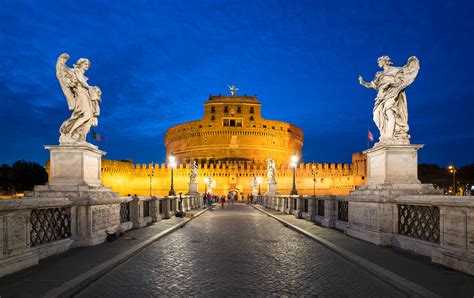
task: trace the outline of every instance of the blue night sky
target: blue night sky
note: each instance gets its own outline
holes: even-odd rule
[[[56,59],[63,51],[70,54],[69,67],[80,57],[90,58],[92,65],[87,74],[90,85],[98,85],[103,91],[99,125],[96,129],[106,140],[99,145],[109,159],[130,159],[136,162],[161,162],[165,159],[164,134],[167,128],[176,124],[202,118],[203,104],[210,94],[228,94],[227,85],[233,82],[233,69],[235,65],[235,82],[241,94],[257,95],[262,104],[263,118],[290,122],[302,128],[305,134],[303,159],[308,162],[350,162],[352,152],[364,150],[367,146],[367,127],[378,137],[378,131],[372,120],[372,110],[376,92],[359,86],[357,77],[360,73],[366,80],[371,80],[378,69],[376,61],[380,55],[389,55],[397,66],[405,65],[408,57],[414,55],[420,59],[421,69],[417,79],[407,90],[410,131],[412,143],[426,145],[420,152],[420,162],[437,163],[445,167],[451,160],[458,165],[474,162],[474,75],[474,40],[473,1],[259,1],[107,1],[97,2],[71,1],[0,1],[0,163],[11,163],[19,159],[32,160],[43,164],[49,156],[42,144],[58,144],[59,125],[71,115],[55,74]]]

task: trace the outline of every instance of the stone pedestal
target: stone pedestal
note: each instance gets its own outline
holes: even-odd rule
[[[89,144],[65,144],[61,145],[46,145],[45,148],[50,151],[50,169],[48,185],[53,186],[59,185],[64,186],[85,186],[99,187],[103,186],[100,179],[101,175],[101,157],[106,154],[104,151],[99,150],[96,146]]]
[[[198,188],[198,183],[196,182],[192,182],[190,183],[189,184],[189,192],[185,194],[188,195],[193,196],[195,195],[199,195]]]
[[[403,195],[434,194],[438,194],[431,184],[422,184],[418,179],[418,172],[417,174],[418,164],[417,151],[425,145],[383,145],[371,148],[363,152],[367,155],[367,181],[365,185],[352,192],[351,195]]]
[[[267,186],[268,184],[267,192],[263,195],[268,196],[272,196],[279,195],[279,193],[277,191],[277,183],[268,183]]]
[[[257,196],[258,194],[258,186],[253,186],[252,189],[252,194],[253,196]]]

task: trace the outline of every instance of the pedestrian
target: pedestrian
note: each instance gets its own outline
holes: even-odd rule
[[[220,201],[221,199],[221,208],[224,208],[225,200],[225,195],[222,195]]]
[[[234,193],[231,193],[230,199],[231,201],[232,206],[234,203]]]
[[[211,207],[212,203],[212,199],[210,194],[208,191],[207,197],[207,201],[208,207]]]
[[[202,199],[202,207],[205,208],[207,204],[207,200],[205,199],[207,199],[206,194],[207,193],[204,193]]]
[[[230,192],[227,196],[227,205],[230,206],[230,200],[231,196]]]

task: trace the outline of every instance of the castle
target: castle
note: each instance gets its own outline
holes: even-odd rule
[[[204,104],[204,115],[202,119],[177,125],[168,129],[165,135],[165,143],[167,156],[173,155],[176,159],[177,165],[173,172],[174,188],[177,192],[187,193],[189,189],[190,164],[196,160],[198,171],[197,181],[200,192],[209,191],[219,195],[233,192],[239,200],[252,192],[251,182],[254,175],[262,178],[260,187],[262,195],[267,189],[267,165],[266,160],[269,156],[275,161],[278,192],[282,194],[289,194],[292,188],[293,178],[293,169],[289,165],[291,155],[302,156],[303,138],[303,131],[295,125],[281,121],[262,119],[261,114],[261,105],[256,96],[237,96],[233,85],[232,95],[211,96]],[[357,186],[365,184],[366,170],[366,156],[360,153],[353,153],[351,164],[318,163],[300,163],[296,170],[296,188],[299,194],[322,194],[341,195],[347,194]],[[102,183],[123,195],[166,195],[171,187],[171,172],[167,164],[134,164],[129,161],[115,161],[103,159],[102,164]],[[210,178],[212,183],[204,183]]]

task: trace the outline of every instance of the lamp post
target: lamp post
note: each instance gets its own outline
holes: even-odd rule
[[[209,180],[209,178],[207,177],[204,178],[205,186],[205,193],[207,196],[207,191]]]
[[[290,195],[298,195],[298,193],[296,189],[296,169],[298,162],[299,159],[298,156],[294,155],[291,158],[291,165],[293,168],[293,187],[290,193]]]
[[[173,170],[176,166],[176,160],[174,156],[172,155],[168,157],[169,162],[169,166],[171,169],[171,185],[169,193],[169,196],[175,196],[176,194],[174,188],[173,174]]]
[[[149,179],[149,183],[150,191],[149,189],[150,196],[151,198],[152,194],[152,178],[154,175],[154,164],[152,161],[152,163],[149,174],[148,173]]]
[[[260,186],[261,184],[262,178],[261,177],[257,177],[258,189],[258,195],[261,196]]]
[[[314,161],[312,166],[313,182],[313,196],[315,196],[315,192],[316,178],[316,166],[314,165]]]
[[[448,168],[450,172],[451,174],[452,172],[453,178],[453,182],[452,191],[453,195],[456,195],[456,171],[457,171],[454,165],[454,164],[451,163],[448,167]]]

